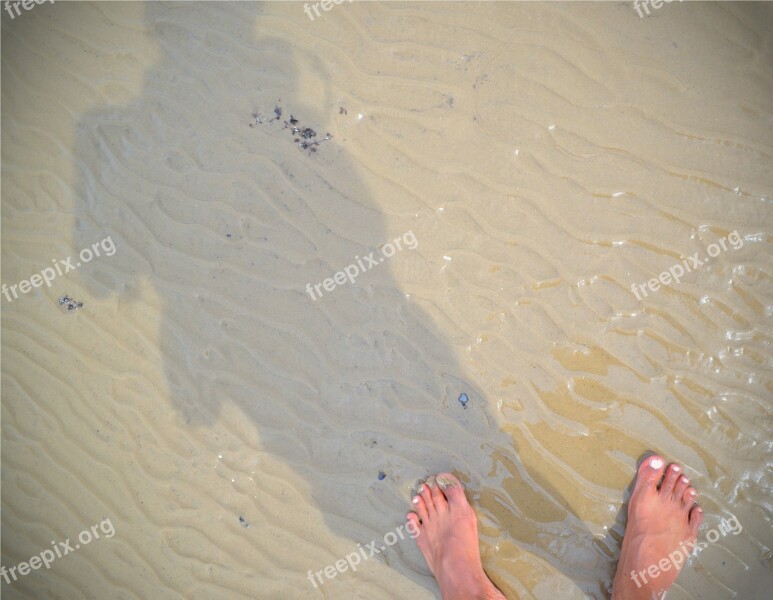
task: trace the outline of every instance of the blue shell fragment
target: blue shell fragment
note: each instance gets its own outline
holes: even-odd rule
[[[386,474],[383,471],[379,471],[378,476],[378,478],[380,481],[386,478]]]
[[[461,393],[458,399],[459,401],[465,409],[469,400],[469,399],[466,393]]]

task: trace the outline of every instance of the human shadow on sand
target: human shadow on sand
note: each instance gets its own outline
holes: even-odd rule
[[[594,549],[593,537],[562,496],[541,478],[538,469],[522,467],[512,437],[501,430],[500,416],[488,407],[484,393],[468,378],[443,334],[391,276],[389,261],[314,302],[305,289],[403,233],[387,227],[386,219],[358,175],[358,165],[334,137],[314,154],[299,149],[281,121],[255,123],[254,111],[271,118],[275,104],[283,108],[283,121],[292,114],[322,132],[339,111],[333,90],[326,90],[324,105],[310,105],[299,92],[299,73],[273,65],[298,51],[289,40],[275,37],[256,38],[262,7],[251,3],[170,5],[146,3],[145,24],[156,35],[161,58],[146,74],[143,95],[126,107],[97,109],[80,119],[76,136],[77,214],[85,214],[72,238],[76,249],[110,234],[118,250],[100,275],[100,266],[80,275],[93,298],[121,294],[128,303],[137,298],[135,282],[148,277],[164,309],[158,336],[171,402],[188,428],[210,428],[228,402],[249,418],[263,447],[303,477],[315,494],[307,500],[322,513],[332,534],[351,537],[353,546],[365,541],[345,526],[345,515],[356,514],[382,535],[402,522],[410,501],[397,484],[452,469],[472,487],[468,493],[487,520],[485,543],[490,547],[505,538],[543,558],[587,595],[603,596],[600,580],[611,575],[589,565],[614,562]],[[400,543],[387,558],[397,572],[434,591],[436,587],[415,547]],[[523,500],[510,492],[530,485],[556,516],[549,522],[518,523],[513,511]],[[568,559],[542,549],[551,535],[590,559]],[[514,594],[518,583],[508,573],[494,570],[490,574],[507,593]],[[314,594],[304,572],[286,583]],[[364,500],[382,468],[386,476],[374,496]],[[421,247],[423,228],[421,219],[408,223]],[[498,482],[486,501],[474,486]],[[318,73],[328,68],[320,59],[303,56]],[[465,409],[456,399],[463,391],[471,399]],[[238,104],[239,113],[224,112]]]

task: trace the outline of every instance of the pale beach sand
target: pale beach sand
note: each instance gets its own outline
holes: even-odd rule
[[[361,565],[315,587],[307,577],[401,526],[417,483],[431,473],[450,469],[464,481],[480,521],[484,567],[509,598],[606,598],[623,533],[623,505],[637,461],[647,450],[681,462],[700,493],[708,531],[734,515],[744,530],[715,541],[686,566],[668,600],[764,598],[773,585],[771,515],[773,236],[773,6],[769,3],[669,3],[641,19],[629,3],[343,3],[311,20],[300,3],[57,3],[2,17],[2,283],[10,286],[108,237],[116,244],[113,256],[100,256],[2,305],[2,564],[8,568],[108,518],[116,531],[0,588],[4,598],[185,599],[431,599],[440,595],[412,539],[400,540]],[[313,301],[307,289],[409,231],[418,242]],[[633,290],[696,252],[706,263],[646,296]],[[304,152],[284,123],[291,115],[328,140]],[[743,243],[706,258],[708,247],[735,232]],[[64,294],[84,304],[69,312],[57,303]]]

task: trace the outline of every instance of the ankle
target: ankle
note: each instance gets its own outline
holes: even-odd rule
[[[480,573],[467,572],[463,573],[455,573],[455,576],[449,578],[446,585],[441,589],[441,593],[443,600],[504,600],[504,596],[496,589],[481,567]]]
[[[651,597],[651,593],[647,590],[647,586],[642,585],[641,581],[635,579],[632,573],[632,569],[619,568],[613,580],[612,589],[611,600],[635,600],[640,597],[645,598]]]

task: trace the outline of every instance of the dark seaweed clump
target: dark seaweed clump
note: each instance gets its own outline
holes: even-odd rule
[[[291,114],[289,120],[282,121],[284,124],[283,129],[289,129],[290,133],[293,137],[293,142],[302,150],[308,150],[309,154],[315,153],[322,142],[330,140],[333,136],[328,132],[323,139],[317,139],[318,134],[313,128],[300,125],[300,121],[295,116]],[[274,117],[268,120],[261,113],[253,113],[254,123],[249,123],[251,127],[280,120],[284,110],[277,104],[274,109]]]

